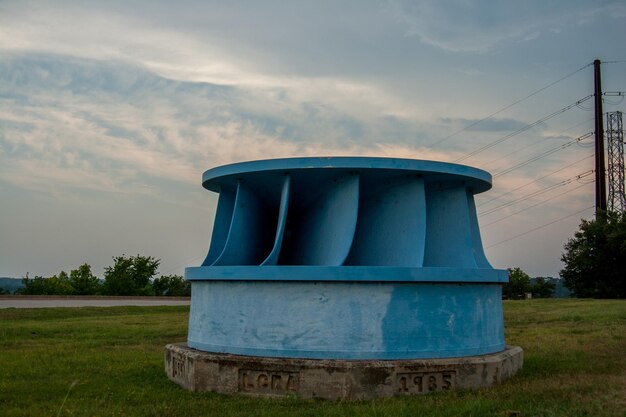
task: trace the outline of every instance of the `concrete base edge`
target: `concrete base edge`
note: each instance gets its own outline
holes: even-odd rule
[[[165,347],[165,369],[169,379],[186,389],[193,391],[210,391],[229,394],[242,394],[262,396],[281,396],[292,395],[304,398],[345,399],[367,399],[400,395],[416,395],[451,389],[476,389],[497,384],[515,375],[523,366],[523,350],[516,346],[509,346],[504,351],[493,354],[458,358],[405,360],[326,360],[243,356],[205,352],[190,348],[185,343],[169,344]]]

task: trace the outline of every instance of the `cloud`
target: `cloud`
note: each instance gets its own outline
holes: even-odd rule
[[[62,79],[43,80],[46,73],[64,71],[56,63],[54,68],[42,68],[40,84],[44,85],[48,82],[66,83],[65,89],[96,88],[107,90],[107,82],[117,87],[126,82],[125,89],[141,88],[146,69],[153,75],[146,78],[155,89],[169,89],[176,80],[197,91],[200,85],[226,89],[232,86],[228,100],[243,111],[247,110],[256,117],[280,111],[285,116],[296,111],[296,118],[323,105],[340,114],[352,117],[352,121],[344,124],[343,133],[353,136],[361,135],[357,120],[366,120],[390,115],[419,122],[428,120],[436,110],[420,103],[427,101],[421,97],[397,95],[383,80],[353,75],[368,73],[371,63],[368,27],[382,17],[391,18],[376,8],[344,4],[330,20],[327,12],[306,4],[297,7],[281,5],[226,5],[194,3],[188,7],[169,8],[166,2],[151,2],[148,8],[139,3],[121,8],[112,3],[84,3],[67,2],[61,7],[27,2],[0,4],[0,49],[4,53],[63,55],[65,61],[80,58],[88,60],[91,64],[81,64],[81,73],[69,73]],[[111,63],[128,65],[131,74],[118,74]],[[340,44],[347,37],[355,37],[362,48]],[[324,117],[332,118],[331,111],[324,111]],[[158,76],[165,85],[158,84],[153,76]],[[348,23],[343,16],[347,13],[352,17]],[[264,121],[272,125],[272,114]],[[84,73],[87,65],[91,67],[91,72]],[[355,57],[348,57],[345,51],[350,51]],[[330,41],[328,30],[335,34]],[[236,104],[237,95],[244,90]],[[302,108],[294,110],[293,103]]]
[[[455,130],[463,128],[469,132],[513,132],[525,127],[529,124],[528,123],[518,120],[510,118],[499,118],[477,119],[453,118],[440,118],[442,123],[453,126]]]
[[[350,155],[375,155],[445,159],[452,154],[442,151],[429,151],[413,140],[418,130],[399,116],[377,115],[370,109],[346,113],[329,102],[303,101],[289,90],[248,88],[169,80],[143,69],[120,62],[104,62],[53,55],[14,54],[0,61],[0,79],[7,81],[0,108],[0,121],[5,127],[0,134],[0,156],[4,162],[0,167],[3,181],[30,190],[43,191],[63,188],[134,194],[158,194],[165,183],[195,185],[202,171],[212,166],[248,160],[295,156]],[[357,86],[344,85],[340,87],[354,92],[357,96],[369,93]]]
[[[199,2],[172,8],[170,3],[155,1],[144,4],[137,2],[121,8],[110,2],[64,2],[63,8],[34,2],[25,2],[0,4],[0,49],[58,54],[104,61],[117,60],[139,64],[167,78],[225,85],[242,85],[262,87],[280,87],[299,86],[311,79],[329,79],[328,63],[333,65],[333,75],[346,62],[345,51],[337,52],[336,43],[348,35],[351,24],[341,17],[343,13],[350,12],[354,18],[372,10],[357,2],[359,9],[345,3],[333,17],[314,4],[287,5],[281,4],[211,4]],[[363,25],[377,18],[376,13],[362,17]],[[336,33],[332,43],[325,42],[329,31]],[[363,50],[362,55],[368,57],[369,53]]]
[[[440,108],[433,106],[429,96],[443,93],[446,88],[435,88],[435,84],[445,82],[445,74],[415,74],[414,69],[421,67],[425,58],[414,42],[401,36],[392,15],[377,3],[347,2],[329,2],[322,7],[316,2],[285,6],[281,3],[216,4],[199,2],[173,7],[166,2],[134,3],[121,7],[114,2],[63,2],[62,8],[46,3],[24,1],[0,4],[0,49],[5,53],[47,54],[88,59],[104,65],[113,61],[145,69],[167,80],[201,83],[245,89],[249,100],[237,104],[248,106],[268,105],[267,95],[287,95],[296,103],[324,103],[342,113],[366,119],[390,115],[419,122],[427,122],[439,116]],[[288,102],[272,99],[270,105],[287,107]],[[103,83],[108,80],[92,77],[93,82]]]
[[[407,36],[415,36],[425,43],[448,51],[478,53],[484,53],[508,41],[531,41],[537,39],[544,32],[559,33],[563,27],[574,26],[594,22],[602,12],[607,18],[623,16],[626,11],[626,5],[618,1],[590,2],[581,0],[549,2],[538,0],[519,2],[485,0],[469,2],[462,0],[443,2],[435,0],[390,0],[389,9],[399,23],[405,24]]]

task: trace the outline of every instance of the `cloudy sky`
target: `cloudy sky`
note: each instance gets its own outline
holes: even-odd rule
[[[622,1],[542,0],[514,1],[234,1],[230,2],[192,1],[0,1],[0,276],[49,276],[88,262],[99,276],[114,256],[141,254],[161,258],[161,273],[181,273],[185,266],[199,265],[207,251],[217,197],[200,186],[203,171],[224,163],[276,157],[323,155],[372,155],[458,162],[484,169],[494,174],[494,188],[477,197],[484,247],[495,268],[520,267],[532,275],[558,275],[563,245],[577,228],[581,218],[593,217],[593,146],[586,134],[593,131],[593,59],[601,58],[604,91],[626,91],[626,4]],[[605,98],[605,111],[626,110],[619,96]]]

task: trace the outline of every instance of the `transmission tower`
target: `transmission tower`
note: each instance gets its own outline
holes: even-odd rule
[[[626,208],[626,199],[624,179],[624,144],[622,114],[621,110],[615,112],[607,113],[607,128],[606,132],[607,136],[608,170],[608,210],[622,213]]]

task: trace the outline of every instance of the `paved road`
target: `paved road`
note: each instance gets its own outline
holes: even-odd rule
[[[53,299],[55,298],[34,299],[0,298],[0,308],[36,308],[59,307],[101,307],[124,306],[164,306],[189,305],[191,301],[179,299],[171,300],[159,298],[155,299],[143,298],[135,299],[131,298],[113,299],[93,299],[65,298]]]

